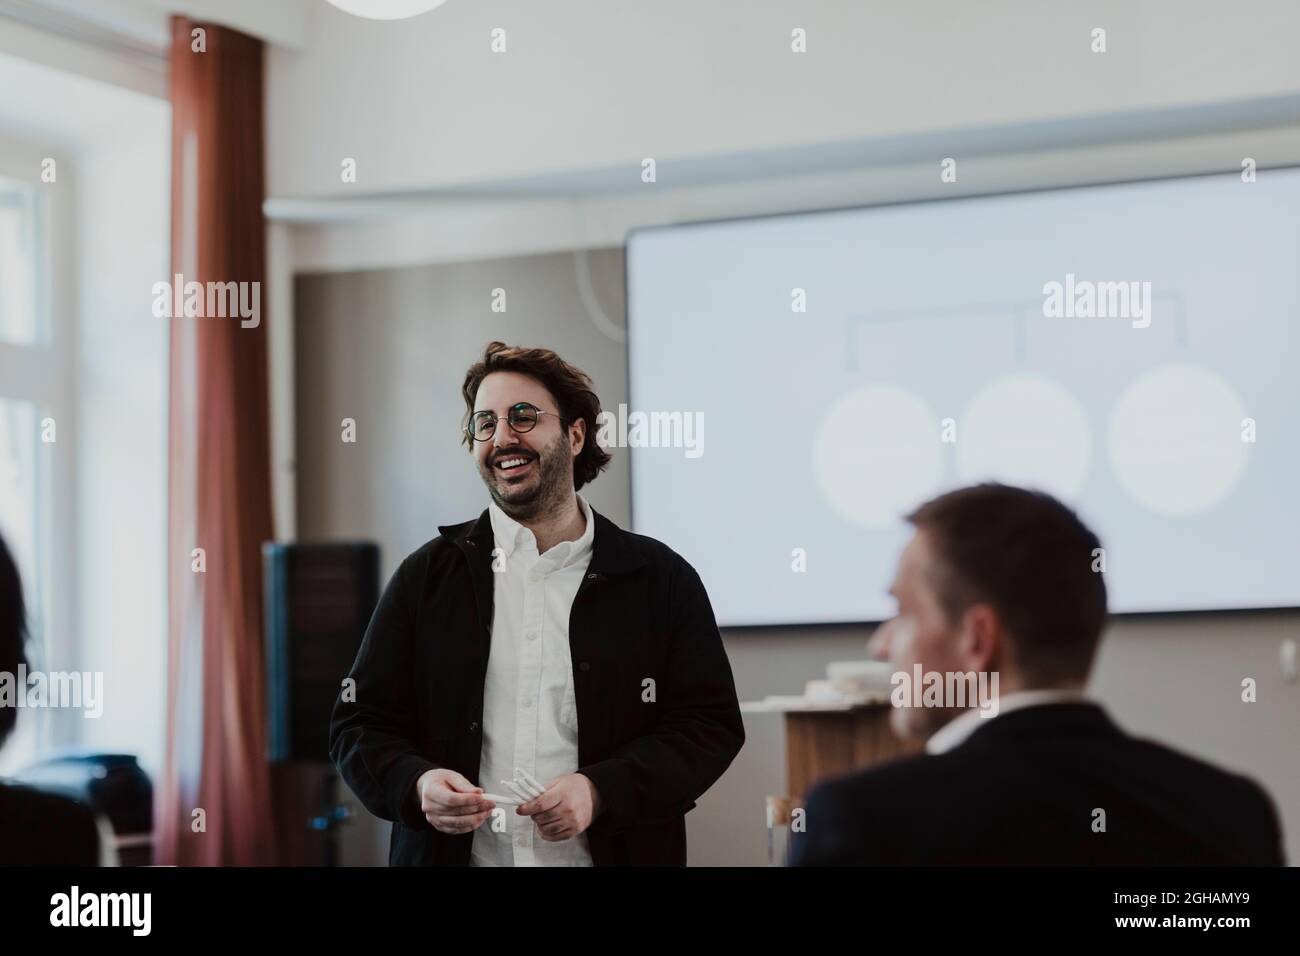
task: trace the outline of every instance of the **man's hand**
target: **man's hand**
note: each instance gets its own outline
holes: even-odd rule
[[[600,811],[601,798],[595,786],[589,778],[579,772],[561,776],[546,783],[542,794],[517,808],[516,814],[532,817],[543,839],[549,842],[557,842],[569,839],[585,831]]]
[[[449,769],[433,769],[421,775],[416,784],[416,791],[421,811],[431,826],[442,833],[457,834],[471,832],[485,822],[495,806],[494,801],[482,799],[483,788],[474,786],[462,775]]]

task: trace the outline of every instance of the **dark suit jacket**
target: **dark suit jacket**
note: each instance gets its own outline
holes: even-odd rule
[[[1051,704],[1016,710],[989,719],[958,746],[943,754],[910,757],[816,787],[806,802],[806,831],[793,837],[796,865],[1281,865],[1283,860],[1279,821],[1269,797],[1257,784],[1160,745],[1128,736],[1097,706],[1089,704]],[[1105,810],[1105,832],[1094,832],[1094,809]]]
[[[591,562],[571,608],[569,633],[579,731],[579,766],[575,769],[594,781],[604,808],[587,832],[593,864],[686,864],[685,814],[725,770],[743,744],[744,732],[732,675],[706,592],[696,572],[678,555],[652,538],[628,533],[597,513]],[[330,733],[330,755],[348,785],[372,814],[394,821],[390,850],[390,865],[468,865],[473,834],[445,835],[428,825],[415,799],[415,780],[431,768],[451,768],[479,784],[484,688],[493,620],[492,527],[486,510],[476,521],[450,527],[404,560],[389,583],[372,618],[350,675],[356,682],[355,702],[336,701]],[[644,679],[655,680],[655,701],[643,700]]]
[[[20,786],[0,785],[0,866],[19,866],[95,867],[99,865],[99,834],[93,812],[86,806],[72,799]]]

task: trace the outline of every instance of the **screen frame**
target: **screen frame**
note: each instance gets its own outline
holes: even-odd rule
[[[1081,183],[988,191],[949,197],[927,197],[801,210],[722,217],[634,227],[625,232],[623,247],[625,347],[624,352],[628,402],[632,401],[632,272],[630,264],[634,239],[646,234],[711,226],[866,211],[903,206],[918,206],[936,203],[954,203],[1047,193],[1077,192],[1100,188],[1240,176],[1242,169],[1235,167],[1227,170],[1092,181]],[[1235,608],[1152,610],[1115,612],[1107,610],[1107,629],[1110,621],[1178,619],[1275,615],[1300,612],[1300,604],[1271,606],[1250,606]],[[720,630],[768,632],[795,629],[838,629],[868,627],[874,629],[888,619],[866,619],[829,622],[775,623],[753,623],[719,626]],[[629,493],[628,510],[630,529],[636,532],[635,470],[631,461],[638,450],[629,447]],[[1265,166],[1255,165],[1256,175],[1271,172],[1300,171],[1300,162]]]

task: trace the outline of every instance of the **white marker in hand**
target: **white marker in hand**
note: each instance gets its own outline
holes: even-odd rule
[[[517,779],[521,779],[530,791],[536,791],[531,794],[535,797],[541,795],[546,789],[530,774],[521,768],[516,768],[515,773]]]

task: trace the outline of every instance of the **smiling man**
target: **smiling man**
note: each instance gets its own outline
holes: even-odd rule
[[[610,456],[594,441],[600,404],[589,377],[548,349],[510,347],[494,341],[463,379],[464,437],[491,501],[477,520],[450,526],[403,561],[381,597],[350,675],[356,689],[336,703],[331,730],[331,756],[348,784],[371,812],[394,822],[389,863],[395,865],[682,865],[686,862],[685,814],[730,764],[745,739],[732,675],[706,592],[694,569],[664,544],[623,530],[594,511],[578,491],[607,465]],[[508,796],[519,771],[541,784],[541,794],[508,806],[492,796]]]

